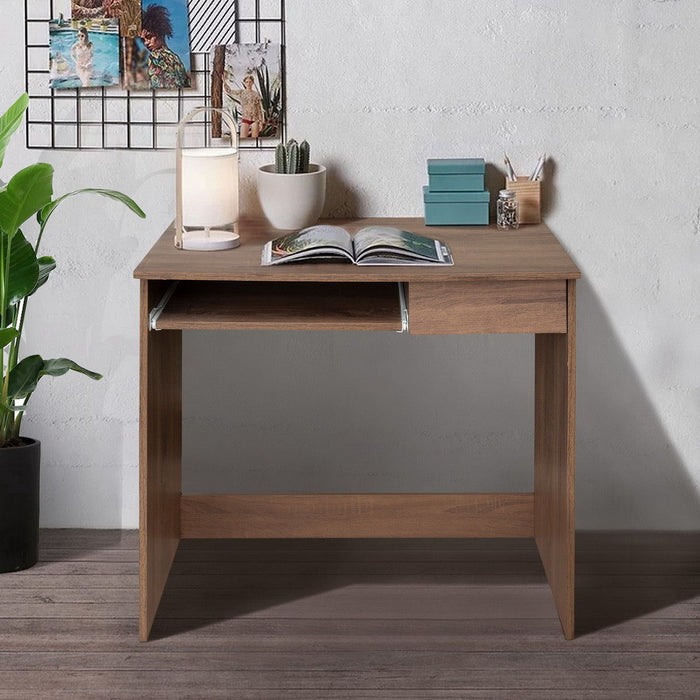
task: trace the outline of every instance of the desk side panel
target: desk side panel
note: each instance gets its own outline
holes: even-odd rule
[[[564,334],[549,334],[537,335],[535,341],[535,514],[535,538],[560,618],[565,637],[570,640],[574,635],[575,498],[574,490],[575,470],[575,347],[576,343],[575,294],[575,281],[571,279],[568,283],[568,332]]]
[[[141,280],[140,336],[140,438],[139,461],[140,519],[140,555],[139,562],[140,604],[139,627],[141,641],[147,640],[179,541],[180,532],[181,458],[181,331],[148,331],[148,312],[158,301],[167,287],[167,283]]]

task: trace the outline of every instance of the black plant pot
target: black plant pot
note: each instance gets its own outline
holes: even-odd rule
[[[22,437],[26,444],[21,446],[0,448],[0,573],[18,571],[33,566],[38,559],[40,474],[40,442]]]

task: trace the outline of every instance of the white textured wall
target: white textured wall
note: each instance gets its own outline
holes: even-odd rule
[[[584,272],[579,287],[577,524],[583,528],[700,528],[699,370],[700,158],[697,71],[700,16],[693,0],[632,0],[427,2],[287,0],[289,134],[309,141],[331,172],[327,214],[420,215],[426,157],[480,156],[497,165],[506,149],[517,167],[528,170],[543,150],[552,155],[546,188],[546,220]],[[187,490],[523,490],[531,488],[532,338],[503,336],[424,338],[387,334],[259,332],[185,335],[185,482]],[[19,137],[7,155],[4,176],[40,158],[57,166],[56,192],[96,185],[125,190],[149,212],[145,223],[106,201],[73,200],[55,219],[44,249],[60,263],[50,286],[37,295],[27,333],[26,351],[68,356],[106,374],[99,384],[78,376],[44,380],[26,420],[26,432],[42,439],[44,448],[42,519],[44,526],[136,526],[137,517],[137,285],[130,273],[173,215],[173,156],[168,153],[26,151]],[[3,110],[23,89],[23,0],[5,0],[1,29],[0,106]],[[243,155],[245,209],[255,213],[254,170],[268,155]],[[492,190],[501,184],[495,168],[490,171]]]

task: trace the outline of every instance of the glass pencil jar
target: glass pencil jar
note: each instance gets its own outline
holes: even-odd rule
[[[496,205],[496,218],[497,227],[503,230],[519,228],[519,209],[515,190],[500,190]]]

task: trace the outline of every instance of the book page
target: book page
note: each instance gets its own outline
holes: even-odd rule
[[[440,249],[435,240],[430,238],[392,227],[376,226],[371,226],[362,229],[356,233],[354,240],[355,254],[356,260],[370,253],[374,254],[382,252],[389,253],[394,257],[398,255],[432,261],[436,263],[442,263],[445,259],[439,254]]]
[[[268,250],[269,260],[263,264],[273,264],[286,261],[315,257],[342,255],[353,259],[352,240],[346,230],[338,226],[324,225],[308,227],[296,233],[286,235],[273,240],[264,247]]]

